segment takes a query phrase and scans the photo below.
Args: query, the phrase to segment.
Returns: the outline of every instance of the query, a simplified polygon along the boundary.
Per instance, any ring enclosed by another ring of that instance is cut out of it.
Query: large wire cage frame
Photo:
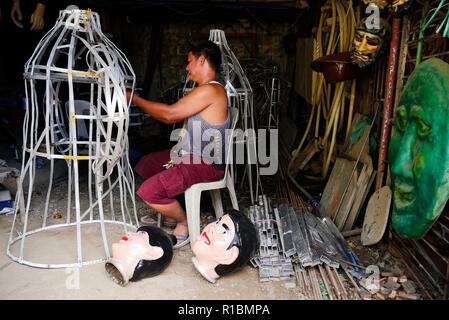
[[[245,172],[243,176],[242,185],[246,174],[247,175],[251,201],[253,204],[257,201],[260,187],[263,194],[259,172],[258,161],[257,163],[256,130],[254,122],[253,91],[249,81],[238,60],[228,44],[224,30],[212,29],[209,32],[209,40],[217,44],[220,49],[222,61],[220,71],[217,75],[217,81],[223,85],[227,93],[228,101],[228,105],[236,107],[241,115],[236,127],[244,131],[244,135],[237,134],[235,144],[244,144],[246,148],[245,168]],[[183,90],[184,95],[188,93],[194,88],[195,84],[190,80],[189,75],[187,75]],[[237,167],[235,165],[230,167],[232,176],[235,181]],[[254,186],[252,170],[252,165],[255,165],[255,191]]]
[[[16,195],[14,216],[6,253],[13,261],[35,267],[48,268],[62,268],[86,265],[106,261],[110,256],[105,224],[119,225],[126,232],[139,226],[135,204],[134,179],[128,156],[128,142],[129,106],[126,95],[126,89],[134,90],[136,76],[125,55],[102,33],[99,15],[91,10],[67,9],[60,11],[59,17],[52,29],[48,31],[38,44],[24,68],[26,107],[23,128],[23,152],[21,174]],[[31,262],[24,255],[25,243],[33,241],[28,236],[44,231],[64,227],[76,228],[76,251],[73,258],[76,262],[52,263]],[[67,165],[67,200],[66,217],[58,220],[50,219],[49,204],[56,193],[52,191],[56,161]],[[32,225],[30,212],[35,200],[34,184],[37,158],[46,159],[50,167],[44,209],[40,214],[42,221]],[[90,224],[100,225],[105,256],[88,260],[83,258],[82,231]],[[84,138],[79,135],[82,124],[88,134]],[[80,199],[80,190],[87,191],[88,199]],[[87,186],[83,186],[86,181],[83,169],[87,171]],[[78,108],[81,101],[86,108]]]

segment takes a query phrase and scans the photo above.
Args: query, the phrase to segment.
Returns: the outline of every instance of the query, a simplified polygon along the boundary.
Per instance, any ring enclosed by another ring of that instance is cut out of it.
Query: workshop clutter
[[[18,169],[10,167],[8,167],[6,161],[0,158],[0,214],[10,214],[14,213],[13,206],[14,206],[14,202],[12,198],[15,194],[17,190],[17,186],[20,173]]]
[[[259,195],[258,203],[246,209],[248,216],[255,226],[259,236],[259,248],[250,261],[253,266],[259,269],[259,282],[290,280],[292,275],[296,277],[296,286],[303,297],[312,300],[418,300],[422,299],[421,295],[418,290],[419,283],[408,279],[402,270],[396,264],[392,267],[386,267],[384,262],[367,266],[363,266],[352,249],[353,245],[347,242],[332,220],[327,217],[323,218],[318,215],[318,211],[304,205],[299,207],[283,204],[279,204],[264,195]]]
[[[3,213],[4,209],[11,208],[12,208],[12,204],[11,195],[8,189],[6,189],[1,183],[0,186],[0,214]]]
[[[359,288],[353,277],[360,279],[365,276],[364,268],[357,264],[357,259],[341,233],[330,219],[317,217],[305,207],[301,208],[275,203],[265,196],[259,196],[258,204],[249,207],[248,216],[254,224],[259,233],[260,247],[256,254],[251,260],[252,265],[259,268],[259,280],[263,282],[283,280],[288,280],[290,276],[295,274],[300,292],[308,299],[320,300],[325,299],[334,300],[361,299],[358,295]],[[350,285],[344,280],[345,276],[357,290],[349,291]],[[345,275],[339,273],[340,266]]]
[[[414,281],[407,279],[406,275],[390,272],[384,272],[380,274],[382,278],[371,281],[367,278],[363,278],[359,283],[362,288],[361,291],[363,300],[421,300],[421,295],[417,291],[417,286]],[[371,292],[374,287],[376,292]],[[365,290],[369,290],[366,293]]]

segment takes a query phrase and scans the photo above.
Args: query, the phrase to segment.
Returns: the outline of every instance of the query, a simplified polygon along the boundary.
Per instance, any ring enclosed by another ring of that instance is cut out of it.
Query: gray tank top
[[[228,116],[226,120],[223,124],[217,125],[212,124],[203,119],[199,113],[192,116],[187,119],[187,132],[183,137],[181,141],[181,149],[183,154],[194,154],[203,159],[204,159],[213,164],[216,169],[225,170],[225,166],[226,154],[225,154],[228,137],[226,135],[226,129],[230,129],[231,117],[231,111],[228,106]],[[222,84],[216,81],[210,81],[209,84],[214,83]]]

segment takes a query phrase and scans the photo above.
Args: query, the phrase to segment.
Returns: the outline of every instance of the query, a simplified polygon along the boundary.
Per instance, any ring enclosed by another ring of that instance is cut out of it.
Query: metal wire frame
[[[126,89],[135,90],[135,75],[127,58],[101,31],[99,15],[95,11],[77,10],[61,10],[55,25],[42,39],[25,65],[25,74],[26,111],[23,128],[23,155],[22,167],[15,204],[15,212],[7,248],[7,254],[13,261],[35,267],[48,268],[63,268],[98,263],[110,258],[105,223],[120,224],[126,233],[129,228],[135,229],[139,226],[134,195],[134,178],[128,158],[128,142],[127,133],[129,122],[129,104],[126,97]],[[53,264],[30,262],[24,256],[25,240],[27,236],[43,231],[63,227],[76,227],[77,251],[77,262]],[[54,180],[55,160],[65,160],[68,171],[67,211],[65,222],[48,226],[48,213]],[[36,160],[39,156],[50,161],[49,181],[41,227],[33,230],[28,230],[29,218],[36,172]],[[83,260],[81,241],[82,237],[81,225],[100,223],[105,257],[88,261]],[[80,176],[79,161],[87,161],[89,206],[85,211],[81,213],[80,196]],[[82,87],[90,91],[90,115],[76,114],[75,103],[78,92]],[[77,121],[89,121],[89,140],[77,140]],[[119,193],[121,220],[115,217],[113,202],[114,198],[113,191],[118,189]],[[61,98],[64,90],[68,97],[68,116],[67,120],[61,106]],[[103,202],[109,194],[110,217],[105,217]],[[74,194],[75,214],[75,221],[71,222],[72,190]],[[11,246],[20,240],[19,254],[15,255],[11,252]],[[42,108],[38,103],[39,89],[44,89]],[[27,195],[24,190],[28,178]],[[95,208],[99,218],[94,218]],[[44,118],[44,124],[38,124]],[[127,203],[131,201],[132,209]],[[91,186],[95,185],[95,193]]]
[[[287,91],[291,87],[290,83],[281,77],[278,70],[278,66],[270,64],[265,64],[253,59],[250,59],[241,61],[244,71],[253,88],[254,102],[256,118],[256,127],[261,128],[276,129],[279,127],[280,105],[286,101],[281,101],[281,99],[285,100],[289,96]]]
[[[237,107],[242,115],[239,120],[237,127],[245,131],[242,140],[236,140],[236,144],[246,144],[247,156],[244,177],[247,173],[250,190],[251,203],[254,204],[259,194],[259,186],[262,190],[257,159],[256,135],[246,134],[253,129],[255,134],[254,111],[254,97],[252,88],[238,60],[228,45],[224,31],[217,29],[210,30],[209,40],[215,43],[220,47],[222,55],[222,71],[219,77],[219,81],[224,84],[228,97],[229,105],[233,105]],[[255,163],[256,189],[254,192],[253,182],[252,165]],[[236,167],[232,165],[231,169],[235,180],[235,176],[233,171],[236,171]]]

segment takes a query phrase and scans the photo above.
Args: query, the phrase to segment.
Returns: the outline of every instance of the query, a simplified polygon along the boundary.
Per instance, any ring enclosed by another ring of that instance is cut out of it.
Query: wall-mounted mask
[[[380,8],[380,9],[384,9],[389,3],[389,1],[385,0],[363,0],[364,3],[368,5],[374,5]]]
[[[213,283],[220,277],[246,264],[252,256],[258,244],[258,239],[255,227],[249,219],[242,213],[236,210],[232,209],[216,221],[208,224],[196,238],[192,250],[194,254],[192,261],[198,272],[207,280]]]
[[[167,234],[165,231],[159,228],[150,226],[142,226],[135,232],[130,232],[117,243],[112,244],[112,257],[105,263],[105,268],[111,279],[118,284],[124,286],[131,281],[137,281],[143,278],[152,277],[161,273],[170,264],[173,254],[173,244],[176,243],[176,239]]]
[[[393,0],[391,6],[393,8],[397,8],[401,7],[406,8],[410,7],[412,0]]]
[[[392,7],[394,16],[399,17],[407,13],[407,12],[410,8],[412,5],[413,0],[393,0],[391,6]]]
[[[379,18],[377,27],[372,21],[371,18],[368,20],[369,17],[362,19],[356,28],[350,53],[352,63],[362,68],[365,68],[374,63],[385,51],[389,44],[391,33],[391,28],[388,22],[384,18]]]
[[[443,210],[449,196],[449,64],[437,58],[431,58],[418,65],[408,79],[401,95],[395,115],[395,130],[389,145],[389,160],[392,180],[393,202],[392,220],[394,229],[401,237],[416,238],[423,237]]]

